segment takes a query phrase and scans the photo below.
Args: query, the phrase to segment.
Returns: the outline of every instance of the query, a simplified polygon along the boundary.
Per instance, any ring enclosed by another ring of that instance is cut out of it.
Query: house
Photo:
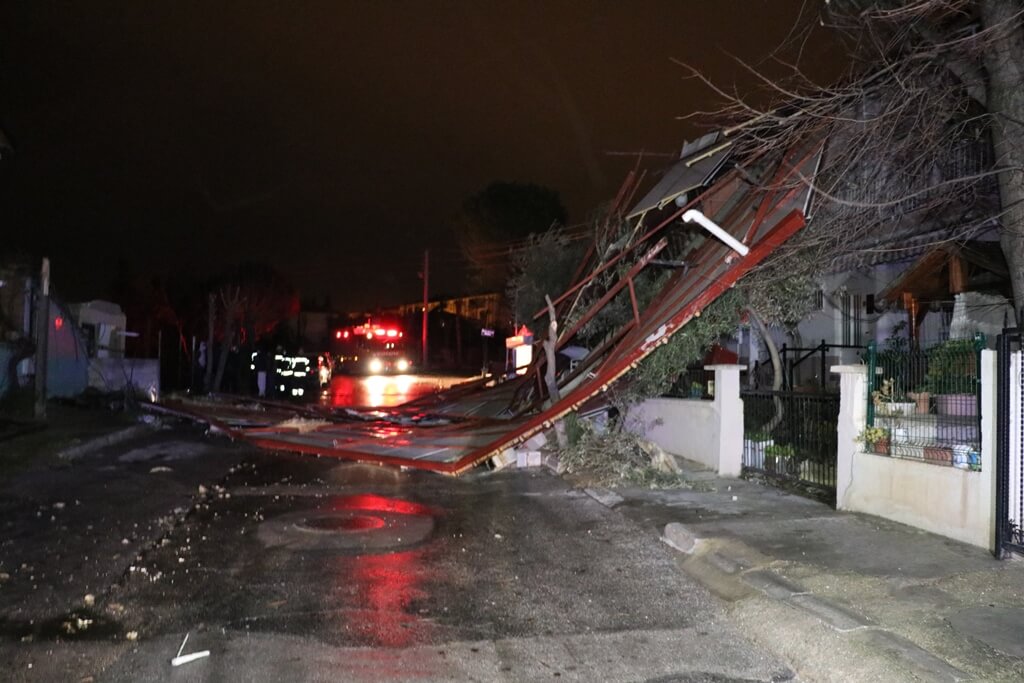
[[[21,388],[30,388],[35,371],[33,353],[35,347],[33,324],[36,285],[27,267],[15,263],[0,268],[0,372],[0,399]],[[82,392],[87,384],[87,353],[85,344],[72,320],[70,309],[58,297],[50,295],[49,304],[49,317],[47,327],[47,393],[49,397],[62,398],[72,397]]]
[[[100,299],[68,305],[74,321],[74,327],[82,339],[87,359],[88,376],[88,387],[104,392],[123,391],[130,388],[134,393],[154,400],[160,394],[160,359],[125,358],[125,338],[134,334],[126,329],[126,315],[118,304]]]

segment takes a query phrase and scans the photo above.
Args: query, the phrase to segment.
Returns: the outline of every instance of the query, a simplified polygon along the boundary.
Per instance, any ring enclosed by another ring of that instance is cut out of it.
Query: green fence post
[[[867,346],[868,352],[867,396],[867,419],[866,421],[867,427],[873,427],[875,414],[873,396],[875,388],[877,358],[877,345],[875,341],[870,341]]]
[[[984,334],[979,332],[975,334],[974,342],[976,367],[975,384],[975,394],[977,405],[976,415],[978,420],[980,430],[981,410],[981,379],[982,375],[981,356],[982,350],[986,348],[987,343]]]

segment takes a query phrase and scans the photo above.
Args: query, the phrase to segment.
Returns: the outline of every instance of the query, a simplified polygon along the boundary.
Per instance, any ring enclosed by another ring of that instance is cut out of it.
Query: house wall
[[[94,346],[92,350],[92,355],[100,357],[122,357],[124,353],[126,325],[126,317],[119,305],[115,303],[101,300],[96,300],[74,304],[69,304],[68,308],[80,328],[92,327]]]
[[[645,401],[630,411],[630,428],[657,444],[667,452],[702,464],[724,476],[740,476],[742,469],[743,428],[743,403],[739,396],[739,365],[714,365],[705,367],[715,372],[715,398],[711,401],[696,399],[656,398]]]
[[[48,396],[52,398],[67,398],[75,396],[84,391],[87,385],[88,361],[87,352],[79,331],[68,311],[60,302],[50,299],[49,312],[46,382]]]
[[[841,403],[838,430],[837,509],[866,513],[906,524],[953,539],[989,549],[993,548],[995,516],[995,352],[986,350],[982,352],[981,458],[982,468],[980,472],[879,455],[864,453],[856,438],[866,424],[866,370],[864,366],[838,366],[832,369],[841,377]]]

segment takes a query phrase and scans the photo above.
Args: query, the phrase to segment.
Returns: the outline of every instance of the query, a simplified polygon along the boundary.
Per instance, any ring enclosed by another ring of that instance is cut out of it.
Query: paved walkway
[[[675,490],[588,490],[594,497],[661,536],[679,550],[678,566],[729,603],[729,614],[749,637],[785,658],[803,681],[891,681],[1024,680],[1024,560],[996,561],[988,551],[870,516],[838,512],[825,505],[755,482],[722,479],[689,463],[685,468],[691,488]]]

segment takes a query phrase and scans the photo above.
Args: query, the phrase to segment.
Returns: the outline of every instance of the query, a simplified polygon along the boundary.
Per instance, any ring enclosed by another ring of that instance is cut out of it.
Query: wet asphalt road
[[[107,575],[121,578],[97,593],[94,607],[73,613],[94,622],[77,636],[65,633],[69,613],[53,615],[54,631],[36,626],[29,643],[10,630],[0,652],[12,665],[11,680],[177,681],[430,680],[732,681],[786,679],[787,667],[736,635],[720,618],[720,606],[677,568],[674,552],[658,541],[656,529],[638,525],[544,470],[476,471],[458,479],[301,456],[232,450],[217,479],[210,475],[216,456],[180,457],[200,441],[171,432],[138,453],[176,453],[171,475],[183,487],[193,468],[203,469],[203,488],[195,488],[177,522],[140,535],[138,556],[117,553],[107,561]],[[151,473],[160,458],[138,461],[112,450],[89,464],[97,477],[135,467],[141,480],[159,482]],[[159,497],[164,488],[118,498],[122,519]],[[210,656],[176,668],[169,666],[187,632],[185,653],[210,650]],[[82,514],[92,503],[83,495]],[[72,519],[64,533],[75,534]]]
[[[338,374],[333,377],[329,386],[324,388],[319,397],[319,403],[335,407],[355,406],[370,407],[393,407],[436,391],[445,389],[461,382],[477,378],[458,375],[419,375],[415,374],[393,375],[356,375]]]

